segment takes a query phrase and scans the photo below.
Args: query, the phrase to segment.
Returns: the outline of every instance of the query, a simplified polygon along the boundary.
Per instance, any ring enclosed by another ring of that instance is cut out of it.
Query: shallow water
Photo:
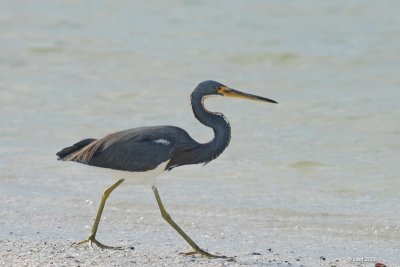
[[[189,166],[176,169],[159,180],[160,193],[182,221],[200,219],[200,224],[223,213],[229,219],[219,224],[232,240],[253,240],[253,246],[273,247],[283,250],[289,245],[298,254],[339,258],[370,256],[391,263],[400,263],[400,166],[400,117],[399,100],[400,34],[399,1],[337,1],[328,3],[317,1],[256,1],[250,2],[232,1],[214,2],[172,1],[167,3],[87,1],[28,1],[24,2],[2,1],[0,5],[0,208],[0,236],[11,232],[34,237],[37,228],[45,236],[64,236],[66,231],[72,238],[80,238],[86,229],[74,234],[74,219],[61,220],[62,214],[88,213],[84,219],[89,223],[100,193],[117,178],[78,164],[57,162],[54,155],[59,149],[87,137],[101,137],[110,132],[145,125],[171,124],[185,128],[196,139],[204,142],[212,138],[212,131],[197,122],[191,112],[188,96],[199,81],[214,79],[234,88],[272,98],[281,104],[276,105],[219,98],[207,100],[207,109],[224,112],[232,127],[232,143],[219,158],[206,166]],[[127,209],[133,202],[137,211],[159,215],[146,179],[138,179],[115,194],[114,208]],[[46,225],[65,225],[69,229],[60,232]]]

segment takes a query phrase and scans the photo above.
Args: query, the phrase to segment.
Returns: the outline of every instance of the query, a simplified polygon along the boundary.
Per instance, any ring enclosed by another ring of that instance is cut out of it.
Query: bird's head
[[[194,92],[204,97],[204,96],[219,95],[227,97],[231,97],[238,98],[254,100],[262,101],[272,103],[279,103],[275,101],[267,98],[255,95],[246,93],[233,89],[230,88],[222,84],[215,81],[209,80],[208,81],[204,81],[199,84],[196,88]]]

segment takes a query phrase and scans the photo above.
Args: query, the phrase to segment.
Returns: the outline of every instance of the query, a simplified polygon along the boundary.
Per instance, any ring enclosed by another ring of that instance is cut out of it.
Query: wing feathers
[[[145,171],[154,169],[161,163],[171,159],[173,152],[179,150],[183,150],[198,145],[183,129],[171,126],[158,126],[154,127],[143,127],[131,129],[110,134],[101,139],[95,140],[93,139],[84,146],[79,146],[75,149],[72,149],[65,154],[64,160],[74,161],[89,165],[128,171]],[[83,142],[84,140],[76,144]]]

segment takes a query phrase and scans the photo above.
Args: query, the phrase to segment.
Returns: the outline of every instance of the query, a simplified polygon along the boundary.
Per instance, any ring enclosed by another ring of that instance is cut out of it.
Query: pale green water
[[[218,98],[207,101],[207,108],[225,113],[232,126],[232,143],[221,157],[205,167],[190,166],[175,170],[160,180],[160,189],[171,209],[187,218],[196,213],[204,224],[211,217],[225,212],[228,217],[224,230],[231,240],[253,240],[252,246],[285,249],[290,243],[290,249],[302,254],[344,259],[349,256],[375,256],[390,263],[400,263],[400,221],[400,89],[400,22],[398,1],[339,1],[323,3],[319,1],[223,1],[218,3],[187,1],[156,2],[108,1],[28,1],[24,2],[2,1],[0,5],[0,126],[0,236],[7,236],[9,231],[33,237],[38,229],[46,236],[81,238],[86,229],[76,229],[75,218],[62,220],[63,213],[73,217],[83,213],[88,225],[95,206],[80,208],[85,199],[97,201],[102,190],[113,181],[99,172],[74,164],[56,162],[55,154],[59,149],[87,137],[101,137],[109,132],[145,125],[172,124],[184,128],[199,141],[211,139],[211,131],[197,122],[191,113],[188,95],[201,80],[214,79],[234,88],[269,97],[280,102],[279,106]],[[137,210],[159,215],[148,185],[143,180],[122,188],[115,198],[117,207],[124,209],[134,204]],[[67,230],[51,230],[62,224]],[[231,251],[240,250],[233,243]],[[82,181],[83,187],[75,188]]]

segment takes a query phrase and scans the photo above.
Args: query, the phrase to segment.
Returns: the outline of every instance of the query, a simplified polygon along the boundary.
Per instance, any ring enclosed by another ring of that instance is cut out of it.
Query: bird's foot
[[[179,253],[186,256],[196,255],[194,254],[200,254],[202,256],[210,258],[218,258],[231,259],[231,257],[229,257],[222,255],[214,255],[203,250],[199,248],[198,249],[185,253]]]
[[[96,240],[94,235],[93,237],[91,234],[88,239],[80,241],[81,242],[73,243],[74,246],[82,245],[81,244],[87,243],[92,247],[93,247],[93,243],[102,249],[108,249],[119,250],[123,248],[119,247],[114,247],[105,245]]]

